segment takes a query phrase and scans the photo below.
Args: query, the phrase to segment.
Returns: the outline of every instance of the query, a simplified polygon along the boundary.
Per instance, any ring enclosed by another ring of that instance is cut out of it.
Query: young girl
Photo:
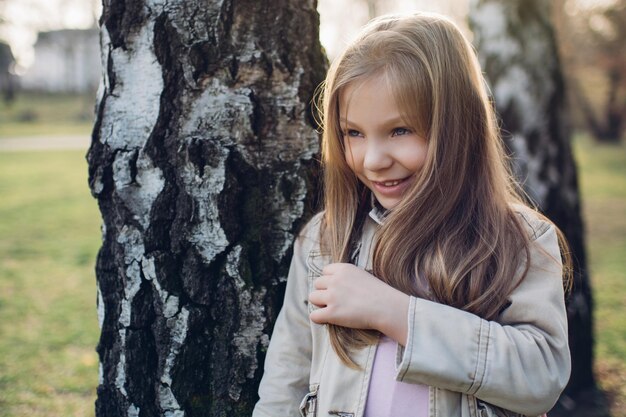
[[[323,94],[324,211],[313,218],[296,241],[283,307],[278,317],[267,355],[254,417],[335,416],[350,417],[501,416],[540,416],[553,406],[567,382],[570,370],[559,233],[546,218],[524,205],[507,170],[495,118],[473,49],[454,24],[439,15],[418,14],[376,18],[333,64],[326,79]]]

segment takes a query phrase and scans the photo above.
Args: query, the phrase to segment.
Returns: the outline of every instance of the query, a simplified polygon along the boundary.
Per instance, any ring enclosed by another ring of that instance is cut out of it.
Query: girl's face
[[[389,209],[395,207],[409,188],[424,165],[428,145],[425,139],[407,126],[402,117],[384,76],[377,76],[361,82],[349,84],[339,97],[340,115],[340,122],[345,148],[345,160],[363,184],[369,188],[383,207]]]

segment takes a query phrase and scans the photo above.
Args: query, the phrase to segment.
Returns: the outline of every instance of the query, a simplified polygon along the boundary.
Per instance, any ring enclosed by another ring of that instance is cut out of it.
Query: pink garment
[[[428,417],[429,387],[424,385],[399,382],[395,380],[396,370],[396,355],[397,343],[390,338],[381,336],[374,360],[365,409],[364,417]]]
[[[396,369],[395,362],[397,346],[396,342],[383,335],[380,339],[374,360],[364,415],[364,417],[428,417],[429,408],[429,386],[399,382],[395,380]],[[539,417],[547,417],[546,413]]]

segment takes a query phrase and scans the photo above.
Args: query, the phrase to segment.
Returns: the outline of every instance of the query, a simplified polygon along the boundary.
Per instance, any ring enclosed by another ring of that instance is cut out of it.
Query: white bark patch
[[[225,267],[227,273],[233,280],[238,290],[244,288],[246,284],[242,278],[240,272],[239,264],[240,262],[242,249],[241,245],[237,245],[227,254],[227,261]]]
[[[103,87],[106,91],[110,92],[110,83],[108,71],[108,63],[109,55],[111,47],[111,42],[109,33],[105,24],[100,27],[100,45],[101,55],[100,53],[101,61],[102,77],[101,82]],[[100,103],[98,100],[98,104]],[[104,91],[103,94],[104,97]]]
[[[99,287],[99,285],[97,285],[97,313],[99,328],[102,330],[103,325],[105,316],[105,304],[103,298],[102,293]]]
[[[227,256],[226,272],[233,280],[238,290],[238,309],[241,318],[239,324],[238,330],[234,334],[232,343],[236,347],[235,354],[245,358],[248,365],[246,377],[252,379],[258,366],[256,355],[256,349],[260,339],[264,343],[269,343],[269,337],[263,333],[265,322],[265,309],[263,303],[266,291],[263,287],[255,293],[246,288],[246,283],[242,280],[239,266],[241,261],[241,246],[237,245]],[[229,397],[235,401],[238,401],[240,397],[242,380],[233,380],[229,388]]]
[[[164,413],[166,417],[182,417],[185,415],[172,392],[170,387],[161,385],[158,389],[158,398],[159,404]]]
[[[159,386],[158,395],[159,404],[163,410],[167,412],[180,411],[180,406],[178,403],[169,386],[163,386]]]
[[[290,201],[286,200],[281,191],[277,187],[271,191],[273,196],[271,202],[272,210],[283,214],[275,219],[276,224],[275,227],[276,233],[281,235],[281,239],[276,239],[277,242],[281,242],[281,246],[274,248],[272,255],[277,262],[281,261],[292,244],[294,237],[290,231],[295,221],[301,217],[304,211],[304,202],[307,190],[304,179],[293,174],[285,172],[280,175],[286,177],[292,182],[294,188],[290,197]],[[281,281],[286,280],[286,277],[279,277]]]
[[[183,417],[184,413],[181,409],[171,389],[172,380],[171,371],[177,357],[188,333],[188,327],[189,311],[184,307],[178,312],[179,302],[178,297],[169,294],[166,290],[162,288],[158,280],[154,259],[149,257],[144,257],[141,261],[141,267],[145,278],[150,281],[157,292],[163,308],[163,314],[166,319],[166,325],[169,332],[169,349],[160,377],[161,384],[158,389],[158,399],[159,405],[164,411],[166,416]]]
[[[256,42],[251,39],[249,39],[241,48],[238,52],[239,62],[248,62],[259,59],[263,56],[260,49]]]
[[[115,183],[116,193],[125,203],[128,208],[133,214],[133,218],[139,222],[145,230],[149,225],[150,219],[149,215],[153,204],[164,186],[164,180],[162,172],[159,168],[155,167],[149,157],[142,150],[137,154],[136,167],[137,176],[133,179],[131,175],[131,165],[135,156],[135,151],[121,151],[117,153],[113,165],[113,178]]]
[[[142,150],[137,161],[137,169],[138,173],[136,179],[137,184],[140,188],[139,192],[140,198],[139,203],[136,208],[138,209],[136,215],[145,230],[149,224],[149,214],[154,202],[162,190],[165,182],[161,170],[154,166],[152,162]]]
[[[179,297],[170,294],[162,288],[157,278],[153,258],[146,258],[144,257],[141,263],[144,276],[147,280],[152,282],[153,288],[156,290],[162,305],[163,314],[165,318],[170,318],[177,314],[179,309]]]
[[[222,145],[230,145],[236,141],[240,141],[247,137],[251,134],[250,116],[253,107],[249,97],[251,90],[247,88],[233,90],[221,84],[218,79],[213,79],[204,91],[190,106],[190,110],[181,130],[181,136],[205,136],[209,131],[212,138],[220,138]]]
[[[102,25],[100,32],[100,47],[101,53],[100,53],[102,73],[97,92],[95,108],[99,109],[106,94],[110,89],[107,67],[108,52],[110,45],[110,40],[106,25]],[[92,190],[95,195],[99,195],[104,188],[104,184],[102,176],[103,174],[103,169],[96,169],[94,173]],[[96,110],[96,119],[97,120],[98,109]]]
[[[218,157],[217,167],[206,166],[202,177],[199,176],[198,170],[193,163],[189,162],[184,166],[181,173],[185,190],[193,199],[195,203],[195,208],[192,231],[189,240],[197,249],[205,264],[210,264],[216,256],[225,250],[229,243],[219,221],[219,211],[217,203],[218,196],[223,189],[225,181],[225,161],[229,151],[225,148],[218,148]]]
[[[168,5],[169,0],[146,0],[145,4],[148,9],[154,9],[161,8]]]
[[[133,261],[126,269],[126,282],[124,288],[124,297],[121,301],[121,312],[118,320],[121,325],[125,327],[129,327],[131,322],[131,308],[134,297],[140,289],[141,283],[141,272],[139,264],[137,261]]]
[[[510,143],[515,157],[513,161],[513,168],[516,176],[523,185],[533,200],[540,206],[544,205],[548,195],[549,189],[545,182],[539,177],[539,173],[544,162],[542,161],[540,157],[531,155],[527,145],[527,139],[519,134],[512,136]]]
[[[542,112],[543,107],[538,96],[534,90],[534,86],[527,71],[522,67],[511,65],[498,79],[497,83],[494,88],[494,95],[496,102],[500,107],[505,108],[513,102],[516,109],[516,115],[520,120],[521,125],[528,129],[544,130],[545,116]]]
[[[127,266],[125,273],[124,290],[124,297],[121,301],[121,309],[118,321],[122,326],[127,327],[130,325],[131,317],[131,308],[133,299],[139,290],[141,285],[141,276],[140,263],[145,251],[141,234],[137,229],[131,226],[124,226],[118,235],[117,242],[123,246],[124,250],[124,260]]]
[[[177,316],[167,319],[166,323],[169,330],[170,341],[169,344],[169,350],[160,378],[162,384],[159,388],[158,395],[158,399],[160,407],[172,416],[185,416],[171,389],[172,379],[171,374],[172,368],[187,335],[188,331],[188,327],[189,311],[184,307]]]
[[[234,144],[238,152],[248,164],[258,169],[273,167],[276,160],[295,161],[295,170],[301,160],[311,160],[318,151],[318,138],[316,132],[305,123],[292,121],[288,115],[304,113],[306,109],[298,96],[299,79],[305,72],[300,67],[296,72],[296,81],[292,81],[291,75],[282,74],[277,70],[273,73],[272,92],[277,112],[286,116],[277,118],[276,132],[281,139],[250,143],[255,138],[250,121],[255,106],[251,100],[252,90],[248,88],[232,89],[220,84],[218,79],[213,79],[199,98],[189,105],[190,110],[181,130],[181,135],[189,140],[214,140],[219,153],[217,167],[205,166],[203,179],[199,177],[197,168],[190,163],[185,169],[184,176],[187,191],[196,201],[201,222],[193,230],[190,240],[199,249],[205,262],[209,263],[228,246],[228,242],[219,224],[216,201],[224,182],[224,162],[227,156],[226,147]],[[294,222],[302,216],[306,191],[306,182],[290,172],[278,174],[289,178],[294,185],[293,195],[287,202],[277,185],[267,191],[271,201],[271,210],[281,215],[275,217],[277,238],[272,240],[281,243],[272,250],[272,256],[278,261],[282,260],[293,241],[292,227]],[[204,184],[207,178],[213,178],[213,188],[205,189]],[[252,57],[259,52],[250,43],[248,54]],[[240,72],[246,70],[244,49],[241,61]],[[254,74],[247,74],[246,79],[254,78]],[[250,71],[259,71],[250,65]]]
[[[104,171],[101,169],[96,169],[93,175],[93,181],[92,190],[95,195],[99,195],[104,188],[104,184],[102,176]],[[105,92],[105,88],[104,84],[103,79],[101,79],[98,88],[95,106],[97,110],[100,106]],[[104,74],[103,77],[106,77],[106,71],[103,71]]]
[[[249,289],[239,291],[238,300],[240,316],[239,328],[233,336],[232,342],[236,349],[235,355],[246,357],[247,369],[246,377],[252,379],[258,367],[258,362],[256,358],[256,351],[259,341],[266,346],[269,342],[269,337],[263,333],[265,322],[265,317],[264,298],[266,290],[263,288],[253,294]],[[239,400],[241,392],[241,384],[245,381],[237,379],[232,381],[229,390],[229,397],[235,401]]]
[[[115,74],[115,84],[112,91],[109,79],[105,77],[105,86],[109,87],[110,94],[107,98],[107,103],[102,116],[102,129],[100,133],[100,140],[114,149],[124,149],[143,148],[156,122],[159,113],[160,97],[163,87],[161,68],[154,53],[153,42],[154,21],[149,21],[136,36],[127,42],[127,51],[120,48],[111,49],[111,43],[104,28],[102,45],[109,50],[109,55],[113,63],[113,70]],[[105,70],[109,65],[104,65]]]
[[[133,404],[131,404],[128,408],[127,412],[127,416],[130,417],[139,417],[139,415],[140,409],[136,406]]]
[[[156,267],[154,263],[154,259],[150,257],[144,257],[141,262],[144,275],[147,280],[152,281],[156,280],[157,276],[156,275]]]
[[[126,358],[125,354],[126,344],[126,327],[130,326],[132,300],[140,288],[141,282],[140,262],[143,257],[145,250],[141,233],[134,227],[125,225],[119,232],[117,239],[117,243],[123,247],[124,255],[124,261],[127,266],[125,273],[124,288],[124,298],[122,299],[120,316],[117,321],[124,327],[118,331],[119,337],[119,349],[120,353],[119,360],[116,366],[115,386],[123,396],[128,397],[125,387],[126,381]]]
[[[253,92],[250,88],[245,87],[233,89],[223,85],[217,79],[213,79],[200,96],[189,106],[190,110],[181,130],[181,136],[188,136],[219,138],[221,146],[236,145],[238,151],[247,163],[256,168],[272,167],[276,160],[295,161],[299,159],[309,160],[319,151],[318,138],[316,132],[304,122],[295,122],[288,117],[278,117],[276,131],[280,136],[280,140],[269,140],[250,144],[254,137],[250,120],[254,107],[250,97]],[[277,111],[283,115],[304,113],[307,109],[298,96],[299,85],[298,78],[304,74],[303,68],[297,68],[294,82],[286,75],[281,75],[279,71],[275,70],[271,91]],[[242,59],[240,71],[245,71],[245,61]],[[257,55],[258,51],[250,51],[250,56]],[[259,72],[259,76],[267,77],[264,72]]]
[[[508,63],[502,73],[497,74],[493,91],[494,97],[498,107],[503,108],[513,104],[516,111],[516,115],[520,120],[520,125],[525,126],[526,131],[536,129],[540,131],[544,129],[543,125],[545,118],[543,112],[545,104],[540,102],[542,97],[550,97],[552,91],[542,91],[540,95],[536,90],[537,83],[531,79],[528,70],[521,65],[526,62],[545,62],[542,58],[545,48],[535,39],[525,43],[523,51],[519,41],[509,33],[510,29],[507,24],[510,20],[507,16],[506,6],[502,3],[492,2],[477,5],[477,0],[474,0],[472,18],[479,29],[481,56],[484,62],[485,57],[497,57],[499,62]],[[520,64],[515,64],[521,55],[525,57]],[[549,83],[541,83],[542,88],[553,85]],[[549,80],[549,76],[544,77]]]
[[[550,101],[555,95],[556,87],[553,74],[556,70],[556,59],[546,59],[547,54],[552,53],[551,40],[542,24],[537,22],[526,22],[501,2],[482,2],[478,0],[472,0],[472,15],[479,37],[482,60],[489,59],[499,64],[500,70],[492,76],[494,97],[499,109],[512,109],[517,131],[513,132],[511,143],[515,155],[514,168],[518,177],[533,200],[540,206],[544,206],[550,189],[558,185],[562,174],[552,163],[557,157],[558,147],[550,138],[549,118],[545,113],[552,110]],[[548,16],[549,1],[535,6],[544,8],[543,13]],[[527,141],[533,137],[535,154],[531,153]],[[524,31],[516,30],[523,24]]]
[[[247,377],[253,378],[258,365],[254,359],[256,356],[256,348],[260,339],[262,339],[265,322],[265,308],[263,303],[266,290],[263,288],[253,294],[248,289],[240,292],[238,301],[240,308],[241,319],[239,327],[233,338],[233,344],[237,347],[237,353],[254,360],[254,365],[249,367]]]
[[[126,377],[125,369],[126,363],[125,351],[126,337],[126,329],[122,329],[118,331],[119,335],[120,343],[119,342],[120,350],[120,354],[119,361],[117,364],[116,369],[115,386],[120,392],[123,396],[127,397],[127,393],[125,389]]]
[[[143,257],[145,250],[141,233],[134,227],[125,225],[119,233],[117,237],[117,242],[124,247],[124,261],[127,266],[134,261],[140,261]]]
[[[188,330],[188,326],[189,310],[183,307],[179,315],[175,318],[171,318],[167,320],[167,325],[170,330],[170,334],[172,339],[172,343],[171,352],[177,354],[180,347],[183,343],[187,335]]]
[[[476,26],[480,27],[481,41],[481,55],[494,55],[499,56],[503,61],[510,60],[520,53],[520,45],[508,36],[506,23],[508,20],[506,14],[506,5],[492,2],[477,6],[478,0],[471,0],[470,8],[473,9],[472,18],[475,22]]]

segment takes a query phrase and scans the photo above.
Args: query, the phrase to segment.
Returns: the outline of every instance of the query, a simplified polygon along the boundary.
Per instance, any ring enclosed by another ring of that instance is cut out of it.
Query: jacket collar
[[[371,204],[372,208],[369,213],[369,217],[373,220],[379,225],[382,225],[385,219],[389,212],[389,211],[380,205],[380,204],[372,194],[371,197]]]

